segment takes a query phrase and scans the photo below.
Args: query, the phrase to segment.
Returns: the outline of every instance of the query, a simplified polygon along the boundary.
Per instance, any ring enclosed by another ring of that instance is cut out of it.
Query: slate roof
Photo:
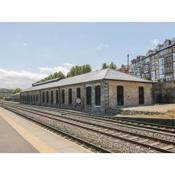
[[[28,91],[32,91],[36,90],[45,89],[51,88],[64,86],[76,84],[90,82],[100,80],[117,80],[126,81],[141,82],[148,83],[152,83],[154,82],[150,81],[133,76],[122,72],[110,69],[105,69],[101,70],[95,71],[88,73],[72,77],[63,79],[60,80],[52,83],[44,84],[32,87],[25,90],[22,92]]]

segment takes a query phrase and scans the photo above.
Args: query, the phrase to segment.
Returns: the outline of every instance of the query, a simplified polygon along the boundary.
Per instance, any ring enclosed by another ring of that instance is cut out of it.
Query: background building
[[[127,65],[120,65],[122,66],[118,69],[117,70],[124,73],[129,73],[129,66]]]
[[[157,45],[156,49],[148,51],[145,56],[137,56],[137,58],[132,60],[130,65],[129,72],[132,75],[134,75],[141,78],[149,79],[155,81],[168,81],[175,80],[175,39],[169,40],[170,39],[166,39],[163,44],[161,44]]]

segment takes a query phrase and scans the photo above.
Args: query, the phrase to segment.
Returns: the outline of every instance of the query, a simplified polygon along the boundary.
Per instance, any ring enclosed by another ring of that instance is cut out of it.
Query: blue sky
[[[14,87],[19,86],[24,87],[28,87],[31,82],[35,81],[44,76],[57,70],[62,70],[67,72],[72,65],[90,64],[94,70],[100,68],[103,62],[109,62],[114,61],[119,66],[122,64],[126,64],[126,57],[127,53],[131,53],[131,58],[139,54],[145,54],[148,49],[153,49],[157,43],[161,43],[167,38],[171,38],[175,37],[175,23],[96,23],[40,23],[4,23],[0,22],[0,74],[1,72],[0,80],[4,80],[4,85],[2,82],[1,87]],[[17,83],[8,84],[9,79],[7,79],[13,75],[10,74],[15,74],[16,76],[21,78]],[[25,74],[24,79],[27,75],[30,81],[28,82],[19,83],[22,81],[21,73]],[[7,72],[8,76],[4,74]]]

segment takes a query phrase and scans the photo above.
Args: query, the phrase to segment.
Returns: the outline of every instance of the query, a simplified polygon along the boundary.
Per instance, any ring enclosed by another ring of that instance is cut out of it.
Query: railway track
[[[175,127],[168,126],[156,124],[144,122],[138,121],[138,122],[127,119],[117,119],[117,116],[114,120],[114,117],[113,119],[109,117],[105,117],[101,115],[102,116],[97,116],[92,114],[88,114],[76,111],[71,111],[63,109],[57,109],[50,107],[46,107],[38,106],[37,107],[32,105],[25,105],[25,107],[28,106],[33,108],[37,108],[38,110],[38,107],[41,109],[53,112],[54,111],[60,113],[62,115],[67,116],[65,115],[71,116],[77,116],[84,117],[92,119],[96,119],[100,121],[113,122],[113,123],[121,125],[127,127],[131,126],[132,127],[140,128],[140,130],[151,129],[149,130],[154,130],[154,132],[159,132],[161,131],[165,133],[165,132],[175,134]]]
[[[35,108],[26,107],[18,105],[3,105],[3,107],[16,113],[24,116],[29,118],[30,114],[35,116],[35,122],[38,117],[39,117],[51,120],[50,123],[53,122],[60,122],[76,128],[80,128],[88,132],[91,132],[91,134],[96,133],[97,135],[101,135],[110,138],[114,140],[118,140],[126,143],[126,145],[131,144],[133,144],[142,148],[146,148],[149,152],[161,152],[168,153],[175,152],[175,143],[174,141],[166,140],[159,138],[154,138],[147,135],[142,134],[138,133],[134,133],[128,130],[129,131],[124,131],[109,124],[109,121],[104,121],[100,120],[101,124],[97,119],[96,123],[94,118],[93,122],[87,121],[82,117],[84,119],[71,118],[70,116],[60,115],[53,114],[48,112],[39,110]],[[120,150],[106,146],[105,145],[105,144],[100,145],[100,144],[89,142],[93,140],[89,139],[89,140],[84,141],[93,145],[100,149],[101,148],[103,149],[102,152],[120,152]],[[47,124],[47,127],[51,127],[51,124]],[[40,121],[36,121],[38,122],[43,124],[41,119]],[[46,124],[45,122],[44,125]]]
[[[75,111],[67,109],[53,107],[43,106],[39,106],[26,104],[23,106],[28,106],[34,108],[39,108],[45,110],[58,112],[62,114],[63,115],[74,115],[78,116],[98,119],[113,122],[118,123],[125,124],[133,126],[137,126],[138,127],[152,129],[160,131],[160,130],[166,132],[166,131],[168,132],[175,133],[175,127],[159,124],[147,122],[139,121],[134,121],[130,119],[114,117],[106,116],[98,114],[86,113],[78,111]],[[10,103],[12,102],[7,102]],[[21,103],[20,105],[22,105]]]

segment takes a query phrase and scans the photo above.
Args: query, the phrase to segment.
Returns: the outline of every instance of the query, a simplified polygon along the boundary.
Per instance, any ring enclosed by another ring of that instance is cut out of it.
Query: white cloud
[[[64,66],[67,66],[68,69],[70,69],[74,66],[76,65],[69,63],[64,63]]]
[[[66,63],[62,65],[64,66],[48,67],[41,67],[37,69],[37,71],[16,70],[9,70],[0,68],[0,88],[16,88],[18,87],[23,88],[27,88],[31,86],[32,84],[33,83],[39,80],[40,80],[45,77],[52,73],[56,72],[57,71],[61,71],[66,74],[70,69],[73,65],[68,63]]]
[[[0,87],[5,88],[14,88],[19,87],[23,88],[30,87],[32,83],[41,79],[48,75],[46,74],[39,73],[28,71],[22,70],[16,71],[12,70],[0,69],[0,83],[1,81]]]
[[[63,63],[63,66],[49,67],[39,67],[40,72],[42,73],[51,74],[55,72],[61,71],[65,74],[67,74],[72,66],[74,66],[74,65],[69,63],[65,63],[64,65]]]
[[[160,40],[158,39],[153,39],[151,42],[154,47],[156,47],[160,42]]]
[[[101,50],[110,48],[109,47],[109,45],[107,44],[102,43],[100,44],[96,47],[96,50]]]
[[[24,42],[23,45],[24,47],[28,46],[28,43]]]

